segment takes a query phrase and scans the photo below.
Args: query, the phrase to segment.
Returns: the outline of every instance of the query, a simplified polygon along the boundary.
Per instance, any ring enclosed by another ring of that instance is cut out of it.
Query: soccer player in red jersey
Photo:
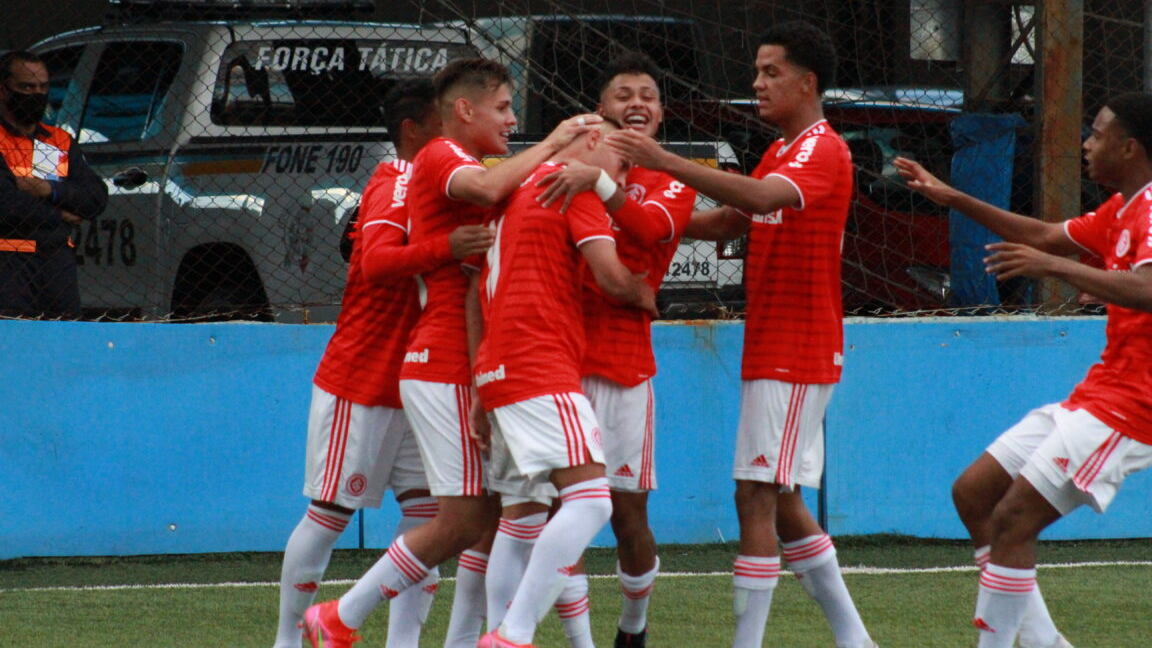
[[[400,395],[419,447],[431,492],[439,507],[434,519],[397,537],[384,556],[341,599],[313,606],[305,613],[305,634],[315,645],[336,648],[352,644],[356,630],[376,606],[423,580],[428,571],[448,558],[461,554],[449,642],[467,642],[467,635],[478,636],[485,609],[484,582],[487,554],[479,543],[496,521],[492,503],[485,490],[485,468],[469,422],[473,394],[466,301],[476,298],[475,283],[480,261],[478,257],[433,268],[418,275],[421,311],[407,345],[400,376]],[[501,64],[483,59],[459,59],[448,64],[433,80],[445,136],[431,140],[418,154],[407,190],[410,224],[407,244],[420,248],[464,225],[480,225],[488,209],[513,191],[535,167],[601,120],[592,114],[566,120],[542,142],[488,169],[479,160],[485,156],[507,154],[509,135],[516,125],[508,72]]]
[[[492,224],[497,242],[490,249],[480,282],[485,329],[475,364],[475,380],[479,397],[492,422],[492,464],[505,463],[499,455],[506,452],[523,489],[509,491],[510,480],[502,480],[501,493],[514,495],[526,492],[536,483],[547,480],[557,489],[562,505],[541,531],[519,585],[501,624],[482,638],[480,648],[530,647],[538,622],[551,607],[584,549],[612,513],[599,426],[590,404],[581,391],[581,364],[585,335],[581,303],[583,264],[606,294],[621,303],[655,314],[654,290],[642,278],[634,275],[617,257],[612,227],[601,202],[591,191],[576,196],[563,214],[558,203],[545,207],[536,199],[543,190],[535,182],[557,168],[554,162],[545,163],[514,193]],[[603,143],[603,134],[618,128],[607,121],[555,156],[601,167],[613,176],[622,175],[627,163]]]
[[[385,488],[392,488],[403,512],[397,535],[432,517],[437,504],[430,496],[415,439],[402,410],[398,386],[400,366],[409,333],[420,311],[414,273],[485,250],[493,239],[483,226],[463,226],[421,250],[404,247],[408,223],[406,189],[415,153],[441,131],[430,80],[401,81],[385,98],[387,127],[396,147],[397,160],[380,164],[363,192],[341,314],[315,375],[309,423],[304,494],[313,500],[287,543],[282,567],[280,615],[275,648],[300,648],[302,636],[298,625],[313,599],[336,542],[357,508],[380,505]],[[390,609],[388,648],[415,648],[436,586],[437,574],[431,571],[421,584],[396,600]]]
[[[584,293],[586,347],[582,371],[584,393],[592,404],[604,436],[606,465],[613,501],[612,527],[617,540],[617,572],[623,598],[614,648],[641,648],[646,645],[648,604],[659,567],[656,542],[647,520],[648,493],[656,488],[654,457],[655,405],[651,381],[657,370],[651,342],[651,316],[643,311],[618,304],[590,283]],[[617,239],[617,254],[632,271],[644,275],[654,290],[658,289],[693,213],[697,191],[665,173],[637,166],[629,171],[622,191],[601,169],[575,163],[543,179],[550,187],[541,197],[543,205],[582,190],[595,189],[620,229]],[[647,137],[655,137],[663,118],[659,81],[661,72],[647,55],[629,52],[609,62],[603,71],[598,112]]]
[[[944,184],[913,161],[898,157],[895,164],[910,186],[940,204],[958,210],[1005,239],[988,246],[987,271],[998,279],[1054,277],[1107,302],[1106,346],[1100,359],[1065,401],[1036,408],[998,438],[957,479],[952,489],[956,508],[977,547],[976,558],[982,568],[974,620],[981,648],[1008,648],[1016,638],[1024,648],[1067,648],[1071,644],[1055,629],[1036,584],[1035,543],[1042,530],[1084,503],[1103,513],[1128,474],[1152,465],[1152,93],[1128,93],[1110,99],[1098,113],[1083,147],[1088,177],[1118,191],[1095,211],[1058,224],[1004,211]],[[1085,252],[1102,261],[1102,267],[1094,267],[1066,257]]]
[[[747,293],[741,410],[734,470],[737,510],[740,521],[740,553],[733,568],[736,619],[735,648],[760,647],[782,554],[809,594],[820,604],[840,648],[870,648],[874,645],[843,582],[833,544],[802,503],[800,486],[818,487],[823,468],[823,415],[841,373],[843,340],[840,267],[840,249],[851,196],[852,166],[847,145],[823,118],[821,95],[835,72],[835,50],[827,34],[806,23],[792,22],[774,26],[762,39],[757,53],[755,89],[760,117],[778,127],[783,137],[771,145],[750,178],[702,166],[662,150],[652,139],[628,130],[613,134],[608,141],[639,166],[665,172],[726,206],[694,217],[685,234],[699,239],[725,239],[747,232],[750,240],[744,273]]]

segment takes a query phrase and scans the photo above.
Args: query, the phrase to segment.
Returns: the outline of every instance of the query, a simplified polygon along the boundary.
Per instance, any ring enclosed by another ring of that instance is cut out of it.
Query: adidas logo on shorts
[[[765,456],[761,454],[751,461],[751,466],[756,467],[766,468],[770,468],[770,465],[767,460]]]

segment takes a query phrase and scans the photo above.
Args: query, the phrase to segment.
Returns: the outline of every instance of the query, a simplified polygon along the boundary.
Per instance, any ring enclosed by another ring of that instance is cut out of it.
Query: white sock
[[[981,573],[976,609],[973,623],[980,631],[979,648],[1011,648],[1014,642],[1030,600],[1035,583],[1036,570],[1008,568],[989,563]]]
[[[369,614],[384,600],[390,600],[409,587],[424,580],[430,570],[409,551],[404,541],[404,536],[399,536],[392,544],[384,555],[339,599],[338,612],[341,621],[349,628],[355,629],[360,627]]]
[[[779,556],[767,557],[741,555],[736,558],[734,565],[734,611],[736,618],[736,627],[733,648],[761,648],[773,593],[778,581],[780,566]]]
[[[554,606],[560,619],[571,648],[595,648],[593,643],[590,625],[588,590],[588,579],[586,574],[573,574],[568,579]]]
[[[528,563],[533,548],[539,535],[547,522],[547,511],[512,520],[501,517],[491,552],[488,574],[486,578],[488,627],[492,629],[499,627],[515,594]]]
[[[781,544],[783,557],[805,590],[820,606],[834,634],[837,648],[872,648],[873,644],[843,580],[836,556],[836,551],[831,539],[827,534],[820,534]]]
[[[302,639],[301,632],[297,625],[302,619],[304,612],[313,602],[320,582],[329,562],[335,543],[351,519],[349,515],[310,504],[305,514],[289,538],[285,549],[281,573],[279,619],[274,648],[300,648]]]
[[[533,550],[523,578],[510,607],[499,629],[501,636],[514,643],[531,643],[538,623],[553,605],[566,583],[573,567],[591,541],[611,516],[612,507],[607,478],[600,477],[575,484],[559,491],[562,505],[554,517],[546,524]]]
[[[618,625],[619,629],[628,634],[637,634],[643,631],[647,625],[646,614],[655,580],[659,572],[660,562],[657,556],[653,569],[641,575],[635,576],[624,573],[617,562],[616,568],[622,596],[622,607]]]
[[[1034,588],[1024,615],[1018,638],[1021,648],[1046,648],[1055,645],[1061,635],[1056,627],[1037,584]],[[977,566],[982,570],[989,563],[991,548],[988,544],[975,550],[974,559]]]
[[[489,555],[469,549],[459,555],[455,592],[449,624],[443,648],[475,648],[480,636],[486,614],[485,576],[489,562]]]
[[[439,571],[437,567],[432,567],[428,572],[424,579],[412,587],[406,589],[389,602],[386,648],[418,648],[420,637],[438,587]],[[402,516],[396,530],[394,540],[408,531],[428,521],[434,517],[438,509],[437,499],[433,497],[421,497],[406,500],[400,503]]]

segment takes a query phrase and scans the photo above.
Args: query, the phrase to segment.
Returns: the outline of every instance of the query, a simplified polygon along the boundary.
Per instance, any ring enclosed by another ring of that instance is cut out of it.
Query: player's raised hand
[[[662,148],[656,140],[648,136],[632,130],[625,129],[609,133],[605,138],[606,143],[625,158],[633,165],[654,170],[665,170],[664,162],[675,155]]]
[[[899,173],[907,182],[908,187],[922,194],[937,204],[947,206],[949,201],[955,190],[929,172],[921,165],[913,160],[902,157],[896,157],[893,163]]]
[[[577,137],[595,128],[604,120],[602,116],[592,113],[588,113],[575,116],[563,121],[545,138],[544,142],[552,146],[553,150],[558,151],[566,146]]]
[[[449,236],[449,241],[451,252],[456,259],[460,260],[472,255],[486,252],[495,240],[495,235],[490,228],[482,225],[460,225]]]
[[[543,207],[547,207],[561,197],[565,198],[559,213],[565,213],[575,196],[579,193],[593,189],[602,169],[574,160],[569,162],[562,168],[546,175],[535,184],[539,187],[548,187],[536,198]]]
[[[983,259],[986,272],[992,275],[998,280],[1003,280],[1018,277],[1041,278],[1052,275],[1061,264],[1076,263],[1068,259],[1042,252],[1030,246],[1017,243],[999,242],[984,246],[993,253]]]

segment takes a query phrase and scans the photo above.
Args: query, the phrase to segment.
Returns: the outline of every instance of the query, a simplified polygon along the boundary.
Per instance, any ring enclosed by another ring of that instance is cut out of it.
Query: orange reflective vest
[[[12,132],[7,128],[0,127],[0,155],[15,177],[32,177],[47,180],[58,180],[68,177],[70,148],[73,140],[67,132],[62,129],[39,123],[32,138]],[[29,239],[16,239],[0,238],[0,252],[16,252],[35,253],[37,241]]]

